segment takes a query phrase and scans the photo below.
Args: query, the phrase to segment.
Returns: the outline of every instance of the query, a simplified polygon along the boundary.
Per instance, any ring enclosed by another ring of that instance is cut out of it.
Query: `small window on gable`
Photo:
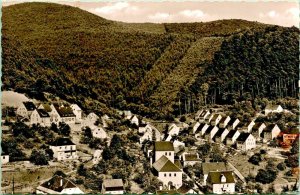
[[[167,156],[167,152],[165,152],[166,157]]]
[[[169,152],[169,156],[171,156],[171,152]]]
[[[176,177],[176,173],[174,173],[175,178]]]
[[[169,173],[169,177],[171,177],[171,173]]]
[[[166,174],[164,174],[164,177],[166,177]]]

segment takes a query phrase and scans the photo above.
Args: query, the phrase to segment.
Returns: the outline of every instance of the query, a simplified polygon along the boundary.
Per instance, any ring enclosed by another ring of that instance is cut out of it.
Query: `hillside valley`
[[[200,106],[211,104],[232,104],[239,101],[265,97],[271,99],[290,97],[297,97],[298,83],[299,46],[298,41],[299,29],[295,27],[283,27],[242,20],[224,20],[194,23],[133,24],[111,21],[74,7],[50,3],[22,3],[2,8],[2,84],[2,90],[14,90],[42,100],[44,92],[53,94],[72,103],[77,103],[86,110],[98,110],[100,114],[110,112],[110,108],[129,109],[136,113],[155,118],[169,118],[184,113],[194,112]]]

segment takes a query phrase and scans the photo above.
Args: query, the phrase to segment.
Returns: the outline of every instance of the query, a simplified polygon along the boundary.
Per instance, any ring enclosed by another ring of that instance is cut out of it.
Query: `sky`
[[[148,22],[158,23],[167,22],[203,22],[221,19],[243,19],[251,21],[256,21],[269,24],[274,24],[284,26],[295,26],[299,27],[299,4],[297,0],[289,0],[277,1],[266,0],[231,1],[179,1],[175,2],[165,1],[159,2],[154,0],[150,1],[145,0],[141,2],[131,1],[113,1],[107,2],[92,0],[84,0],[78,1],[72,0],[66,1],[52,0],[44,1],[45,2],[52,2],[74,6],[111,20],[127,22],[139,22],[137,23]],[[42,1],[44,0],[2,0],[2,5],[5,6],[22,2]]]

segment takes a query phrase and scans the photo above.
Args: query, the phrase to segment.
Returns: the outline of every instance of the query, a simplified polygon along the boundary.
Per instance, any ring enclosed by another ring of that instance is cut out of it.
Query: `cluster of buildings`
[[[241,122],[239,119],[228,116],[223,116],[219,113],[212,113],[208,110],[202,110],[197,113],[195,118],[196,122],[192,126],[192,132],[195,136],[196,139],[204,139],[211,142],[223,143],[228,146],[233,146],[240,150],[249,150],[256,147],[256,142],[262,142],[266,143],[278,137],[281,131],[277,124],[267,124],[260,122],[253,121],[246,123]],[[270,113],[269,111],[265,113]]]

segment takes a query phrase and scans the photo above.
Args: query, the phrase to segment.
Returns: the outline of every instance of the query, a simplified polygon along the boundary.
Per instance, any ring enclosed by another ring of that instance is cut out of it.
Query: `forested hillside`
[[[48,92],[72,102],[76,102],[86,109],[92,109],[99,108],[99,112],[103,112],[105,106],[124,109],[130,109],[134,112],[150,116],[165,117],[193,111],[200,105],[208,103],[230,103],[252,97],[266,97],[271,98],[291,96],[297,97],[296,82],[298,78],[299,50],[298,42],[299,30],[295,28],[287,28],[240,20],[222,20],[204,23],[166,24],[133,24],[110,21],[74,7],[49,3],[23,3],[2,8],[2,35],[3,90],[11,89],[29,94],[36,97]]]

